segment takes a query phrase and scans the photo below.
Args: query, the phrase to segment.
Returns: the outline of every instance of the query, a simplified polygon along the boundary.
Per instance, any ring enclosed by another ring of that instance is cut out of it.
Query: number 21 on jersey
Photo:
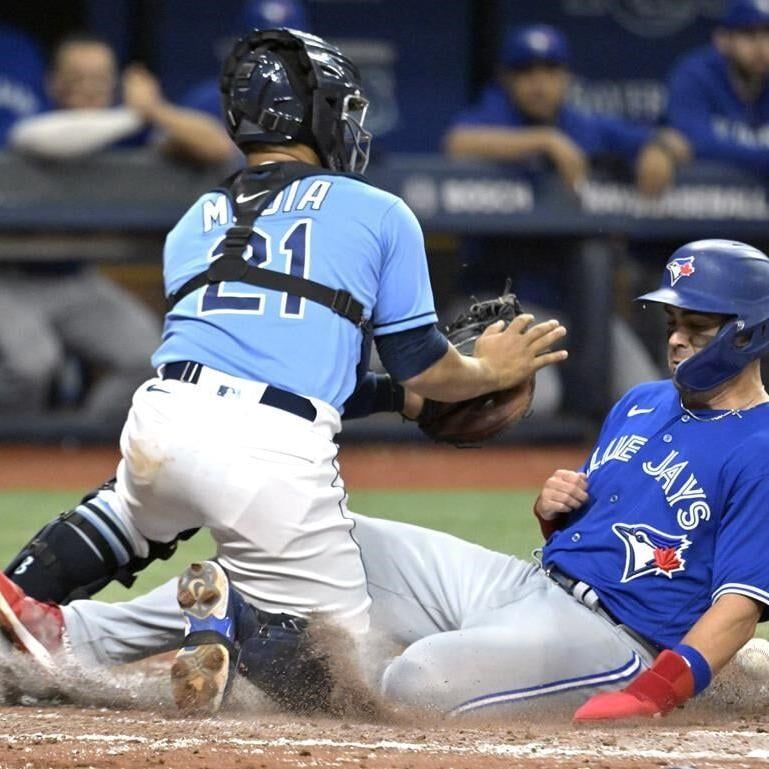
[[[267,268],[277,259],[284,258],[283,267],[286,273],[298,277],[309,278],[310,265],[312,219],[299,219],[279,239],[255,226],[249,244],[244,251],[244,258],[254,267]],[[267,298],[265,293],[236,291],[232,289],[233,283],[223,282],[207,286],[199,302],[199,315],[230,313],[264,314]],[[302,318],[304,314],[305,299],[298,296],[282,293],[280,301],[280,316],[288,318]],[[208,258],[209,263],[222,255],[221,248],[224,241],[223,236],[213,247]]]

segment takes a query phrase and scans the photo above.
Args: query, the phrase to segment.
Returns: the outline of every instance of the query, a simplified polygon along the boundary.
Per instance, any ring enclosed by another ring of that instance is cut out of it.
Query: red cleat
[[[0,628],[8,639],[19,649],[29,654],[41,665],[47,669],[54,669],[53,655],[61,646],[64,624],[61,610],[58,605],[40,602],[26,595],[22,589],[0,572]]]

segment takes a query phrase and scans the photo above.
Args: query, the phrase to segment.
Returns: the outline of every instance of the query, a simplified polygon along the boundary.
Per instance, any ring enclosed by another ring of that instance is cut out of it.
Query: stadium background
[[[549,22],[560,27],[570,39],[577,78],[571,98],[582,104],[654,123],[664,107],[664,75],[681,53],[708,40],[710,26],[723,10],[725,0],[310,0],[307,4],[315,32],[337,43],[360,63],[374,106],[371,126],[376,134],[371,177],[409,200],[425,228],[438,309],[446,310],[464,285],[457,243],[466,234],[507,239],[511,256],[526,241],[528,260],[544,259],[554,242],[576,243],[573,261],[560,266],[575,324],[570,333],[571,360],[563,409],[554,419],[532,419],[516,427],[490,449],[461,451],[431,447],[412,427],[391,416],[347,427],[342,440],[342,460],[353,509],[445,529],[486,545],[525,556],[539,540],[530,509],[536,490],[553,468],[578,464],[609,401],[605,383],[609,361],[604,329],[611,310],[626,313],[652,350],[659,352],[660,333],[628,308],[627,300],[675,244],[706,236],[736,237],[767,247],[766,218],[769,213],[764,180],[708,164],[683,171],[676,187],[655,203],[638,199],[625,178],[596,178],[586,198],[570,199],[546,173],[522,175],[519,170],[482,164],[450,163],[440,156],[440,137],[453,116],[492,74],[499,35],[511,23]],[[104,270],[161,312],[160,264],[163,235],[181,212],[221,174],[171,165],[150,151],[94,158],[72,167],[30,163],[0,152],[0,259],[65,258],[73,252],[102,263]],[[217,53],[234,35],[240,1],[195,2],[191,0],[4,0],[0,18],[30,32],[46,50],[64,33],[84,27],[111,40],[124,64],[140,58],[159,76],[169,99],[179,98],[191,85],[217,72]],[[33,530],[114,472],[118,425],[86,426],[68,419],[14,420],[11,416],[0,423],[0,559],[6,562]],[[15,756],[8,730],[32,730],[5,711],[0,762],[4,766],[71,765],[76,760],[63,752],[43,760],[46,740],[18,737],[19,744],[37,746]],[[211,541],[199,535],[169,562],[155,564],[130,591],[110,586],[101,597],[117,601],[180,571],[186,561],[208,555]],[[582,750],[563,744],[564,756],[578,756],[582,767],[597,746],[604,766],[642,765],[637,741],[621,753],[622,735],[617,731]],[[659,734],[651,734],[649,761],[684,755],[677,748],[655,753]],[[461,740],[516,741],[513,734],[468,733]],[[35,729],[62,731],[42,710]],[[183,766],[202,765],[206,751],[196,758],[185,752]],[[79,730],[118,729],[113,725],[99,726],[90,718]],[[79,758],[98,762],[83,742]],[[384,756],[382,766],[408,765]],[[45,739],[68,745],[67,736]],[[70,714],[76,734],[80,714]]]

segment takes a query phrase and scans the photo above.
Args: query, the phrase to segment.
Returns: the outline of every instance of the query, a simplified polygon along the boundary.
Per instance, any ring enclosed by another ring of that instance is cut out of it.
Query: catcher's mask
[[[280,144],[298,140],[316,151],[324,167],[337,171],[363,173],[368,165],[371,135],[363,127],[369,103],[361,91],[359,70],[339,49],[316,36],[293,29],[254,30],[238,40],[223,66],[220,83],[227,130],[235,143],[241,148],[253,143]]]
[[[729,317],[715,337],[701,350],[677,366],[674,379],[679,389],[700,392],[710,390],[736,375],[751,361],[760,357],[769,347],[769,257],[749,244],[727,240],[711,239],[689,243],[676,250],[668,261],[660,288],[639,297],[635,301],[661,303],[697,312],[723,314]]]

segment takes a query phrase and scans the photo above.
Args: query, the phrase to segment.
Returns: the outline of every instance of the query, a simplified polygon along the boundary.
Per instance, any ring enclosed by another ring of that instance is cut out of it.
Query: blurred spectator
[[[48,262],[42,259],[38,262],[3,263],[0,278],[0,412],[9,415],[32,415],[47,412],[52,395],[72,371],[82,371],[83,384],[70,397],[82,400],[81,417],[94,423],[117,423],[124,418],[134,389],[151,373],[149,359],[160,338],[160,322],[146,306],[101,274],[94,266],[72,261]],[[139,142],[144,123],[137,110],[111,107],[117,82],[117,70],[112,50],[100,40],[84,36],[67,38],[57,49],[47,83],[51,100],[60,109],[22,120],[13,131],[15,146],[50,158],[76,157],[118,141]],[[151,100],[145,95],[152,77],[139,72],[126,80],[127,97],[136,102]]]
[[[668,122],[687,136],[697,158],[724,161],[769,177],[769,0],[732,0],[713,32],[712,43],[685,56],[672,71],[669,81]]]
[[[11,27],[0,25],[0,148],[5,146],[7,135],[11,127],[17,120],[39,112],[43,104],[43,59],[34,42],[22,32]]]
[[[538,157],[549,160],[566,183],[574,188],[586,179],[591,161],[604,156],[620,158],[634,167],[637,187],[643,194],[657,195],[673,180],[676,164],[688,158],[688,143],[676,132],[669,129],[656,129],[614,117],[582,112],[566,103],[570,77],[570,54],[567,42],[559,30],[547,25],[535,25],[511,30],[504,40],[499,57],[497,78],[484,89],[479,102],[460,114],[445,138],[446,151],[453,157],[480,157],[512,162]]]
[[[141,65],[128,66],[120,81],[115,53],[105,41],[86,33],[66,37],[53,52],[46,83],[51,108],[46,113],[17,121],[11,131],[8,142],[12,149],[32,155],[54,159],[76,158],[114,147],[137,146],[147,143],[151,137],[158,141],[163,150],[175,156],[200,163],[213,164],[225,163],[235,157],[236,151],[220,121],[203,112],[176,106],[165,100],[157,79]],[[118,84],[122,84],[122,104],[116,104]]]
[[[688,143],[673,130],[659,130],[613,117],[584,113],[567,104],[570,56],[567,41],[557,29],[542,24],[512,30],[503,41],[496,80],[486,86],[479,102],[459,115],[445,137],[445,149],[452,157],[472,157],[511,162],[545,159],[551,162],[565,183],[575,189],[586,179],[591,162],[607,154],[634,164],[637,187],[645,194],[658,194],[673,180],[676,164],[688,158]],[[541,241],[502,238],[466,239],[461,246],[462,268],[459,275],[460,293],[475,292],[479,297],[500,292],[507,275],[513,278],[513,289],[539,320],[555,316],[570,327],[563,308],[574,299],[563,282],[568,260],[573,257],[574,244],[552,239],[544,247]],[[614,315],[609,322],[610,367],[607,372],[611,399],[615,400],[634,384],[660,377],[660,370],[639,338],[622,318]],[[567,366],[562,371],[544,370],[538,374],[534,403],[535,414],[550,415],[561,407],[564,388],[560,377],[569,375]],[[448,319],[466,304],[467,299],[457,299],[443,319]]]
[[[302,0],[244,0],[238,22],[237,36],[244,34],[248,30],[253,28],[262,29],[286,27],[303,31],[311,32],[310,22]],[[218,75],[195,84],[181,99],[180,103],[187,107],[205,112],[220,119],[222,118],[221,100]],[[224,48],[229,50],[229,45]]]

